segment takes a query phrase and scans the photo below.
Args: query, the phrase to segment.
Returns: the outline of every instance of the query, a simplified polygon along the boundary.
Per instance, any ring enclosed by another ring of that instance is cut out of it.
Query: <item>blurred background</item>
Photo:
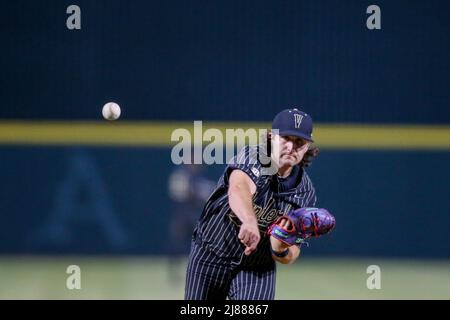
[[[296,264],[278,267],[277,299],[450,299],[450,168],[450,37],[449,2],[443,1],[290,0],[286,1],[147,1],[91,0],[4,1],[0,6],[1,43],[0,68],[0,299],[183,299],[184,271],[190,236],[205,199],[226,166],[222,165],[176,166],[171,162],[171,132],[177,128],[193,129],[193,120],[202,120],[206,126],[221,128],[267,128],[277,111],[295,106],[311,114],[315,122],[314,137],[321,152],[308,171],[318,193],[318,206],[327,208],[336,216],[337,225],[332,235],[311,241]],[[100,114],[102,106],[112,100],[122,106],[122,117],[116,121],[105,121]],[[374,3],[381,9],[381,30],[368,30],[366,9]],[[81,290],[68,290],[66,285],[68,265],[81,267]],[[67,29],[68,7],[75,3],[81,11],[81,29]],[[368,267],[375,265],[381,269],[381,289],[368,290]]]

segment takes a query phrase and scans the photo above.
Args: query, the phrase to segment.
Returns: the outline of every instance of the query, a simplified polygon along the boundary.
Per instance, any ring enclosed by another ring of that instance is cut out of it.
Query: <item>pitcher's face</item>
[[[292,167],[299,164],[303,158],[309,147],[310,143],[306,140],[296,136],[281,136],[273,133],[272,138],[272,158],[278,168],[287,166]]]

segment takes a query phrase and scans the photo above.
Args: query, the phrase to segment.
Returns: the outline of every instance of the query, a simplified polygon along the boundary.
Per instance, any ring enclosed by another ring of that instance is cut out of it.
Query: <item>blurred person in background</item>
[[[169,255],[169,281],[174,284],[180,284],[185,271],[180,268],[189,253],[192,235],[195,225],[202,211],[204,205],[215,186],[215,182],[208,179],[205,173],[204,166],[196,164],[184,164],[176,167],[170,175],[168,182],[168,191],[171,202],[170,206],[169,227],[169,239],[167,251]]]

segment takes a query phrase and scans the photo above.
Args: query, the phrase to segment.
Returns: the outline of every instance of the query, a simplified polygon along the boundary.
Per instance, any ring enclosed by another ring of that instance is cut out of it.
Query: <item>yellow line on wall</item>
[[[151,122],[111,121],[89,122],[69,121],[65,122],[45,121],[0,121],[0,145],[44,145],[67,146],[75,145],[98,146],[115,146],[170,147],[177,143],[171,141],[171,136],[174,130],[180,128],[188,129],[193,138],[194,128],[194,122]],[[316,124],[314,128],[314,138],[317,145],[322,148],[333,149],[422,150],[450,150],[450,126],[412,125],[372,125],[350,124]],[[245,130],[252,128],[257,130],[271,127],[269,123],[204,122],[201,134],[211,128],[219,129],[225,138],[225,129],[232,129],[241,128]]]

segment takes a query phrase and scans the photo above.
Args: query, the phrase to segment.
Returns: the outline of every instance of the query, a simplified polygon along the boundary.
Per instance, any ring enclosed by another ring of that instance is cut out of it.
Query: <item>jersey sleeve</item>
[[[233,170],[237,169],[242,171],[248,175],[253,182],[254,182],[256,186],[261,175],[261,165],[258,159],[257,154],[257,147],[252,147],[246,146],[234,157],[230,160],[224,174],[224,181],[225,185],[229,186],[229,178]]]
[[[314,207],[316,206],[317,198],[314,187],[309,192],[306,203],[305,207]]]

